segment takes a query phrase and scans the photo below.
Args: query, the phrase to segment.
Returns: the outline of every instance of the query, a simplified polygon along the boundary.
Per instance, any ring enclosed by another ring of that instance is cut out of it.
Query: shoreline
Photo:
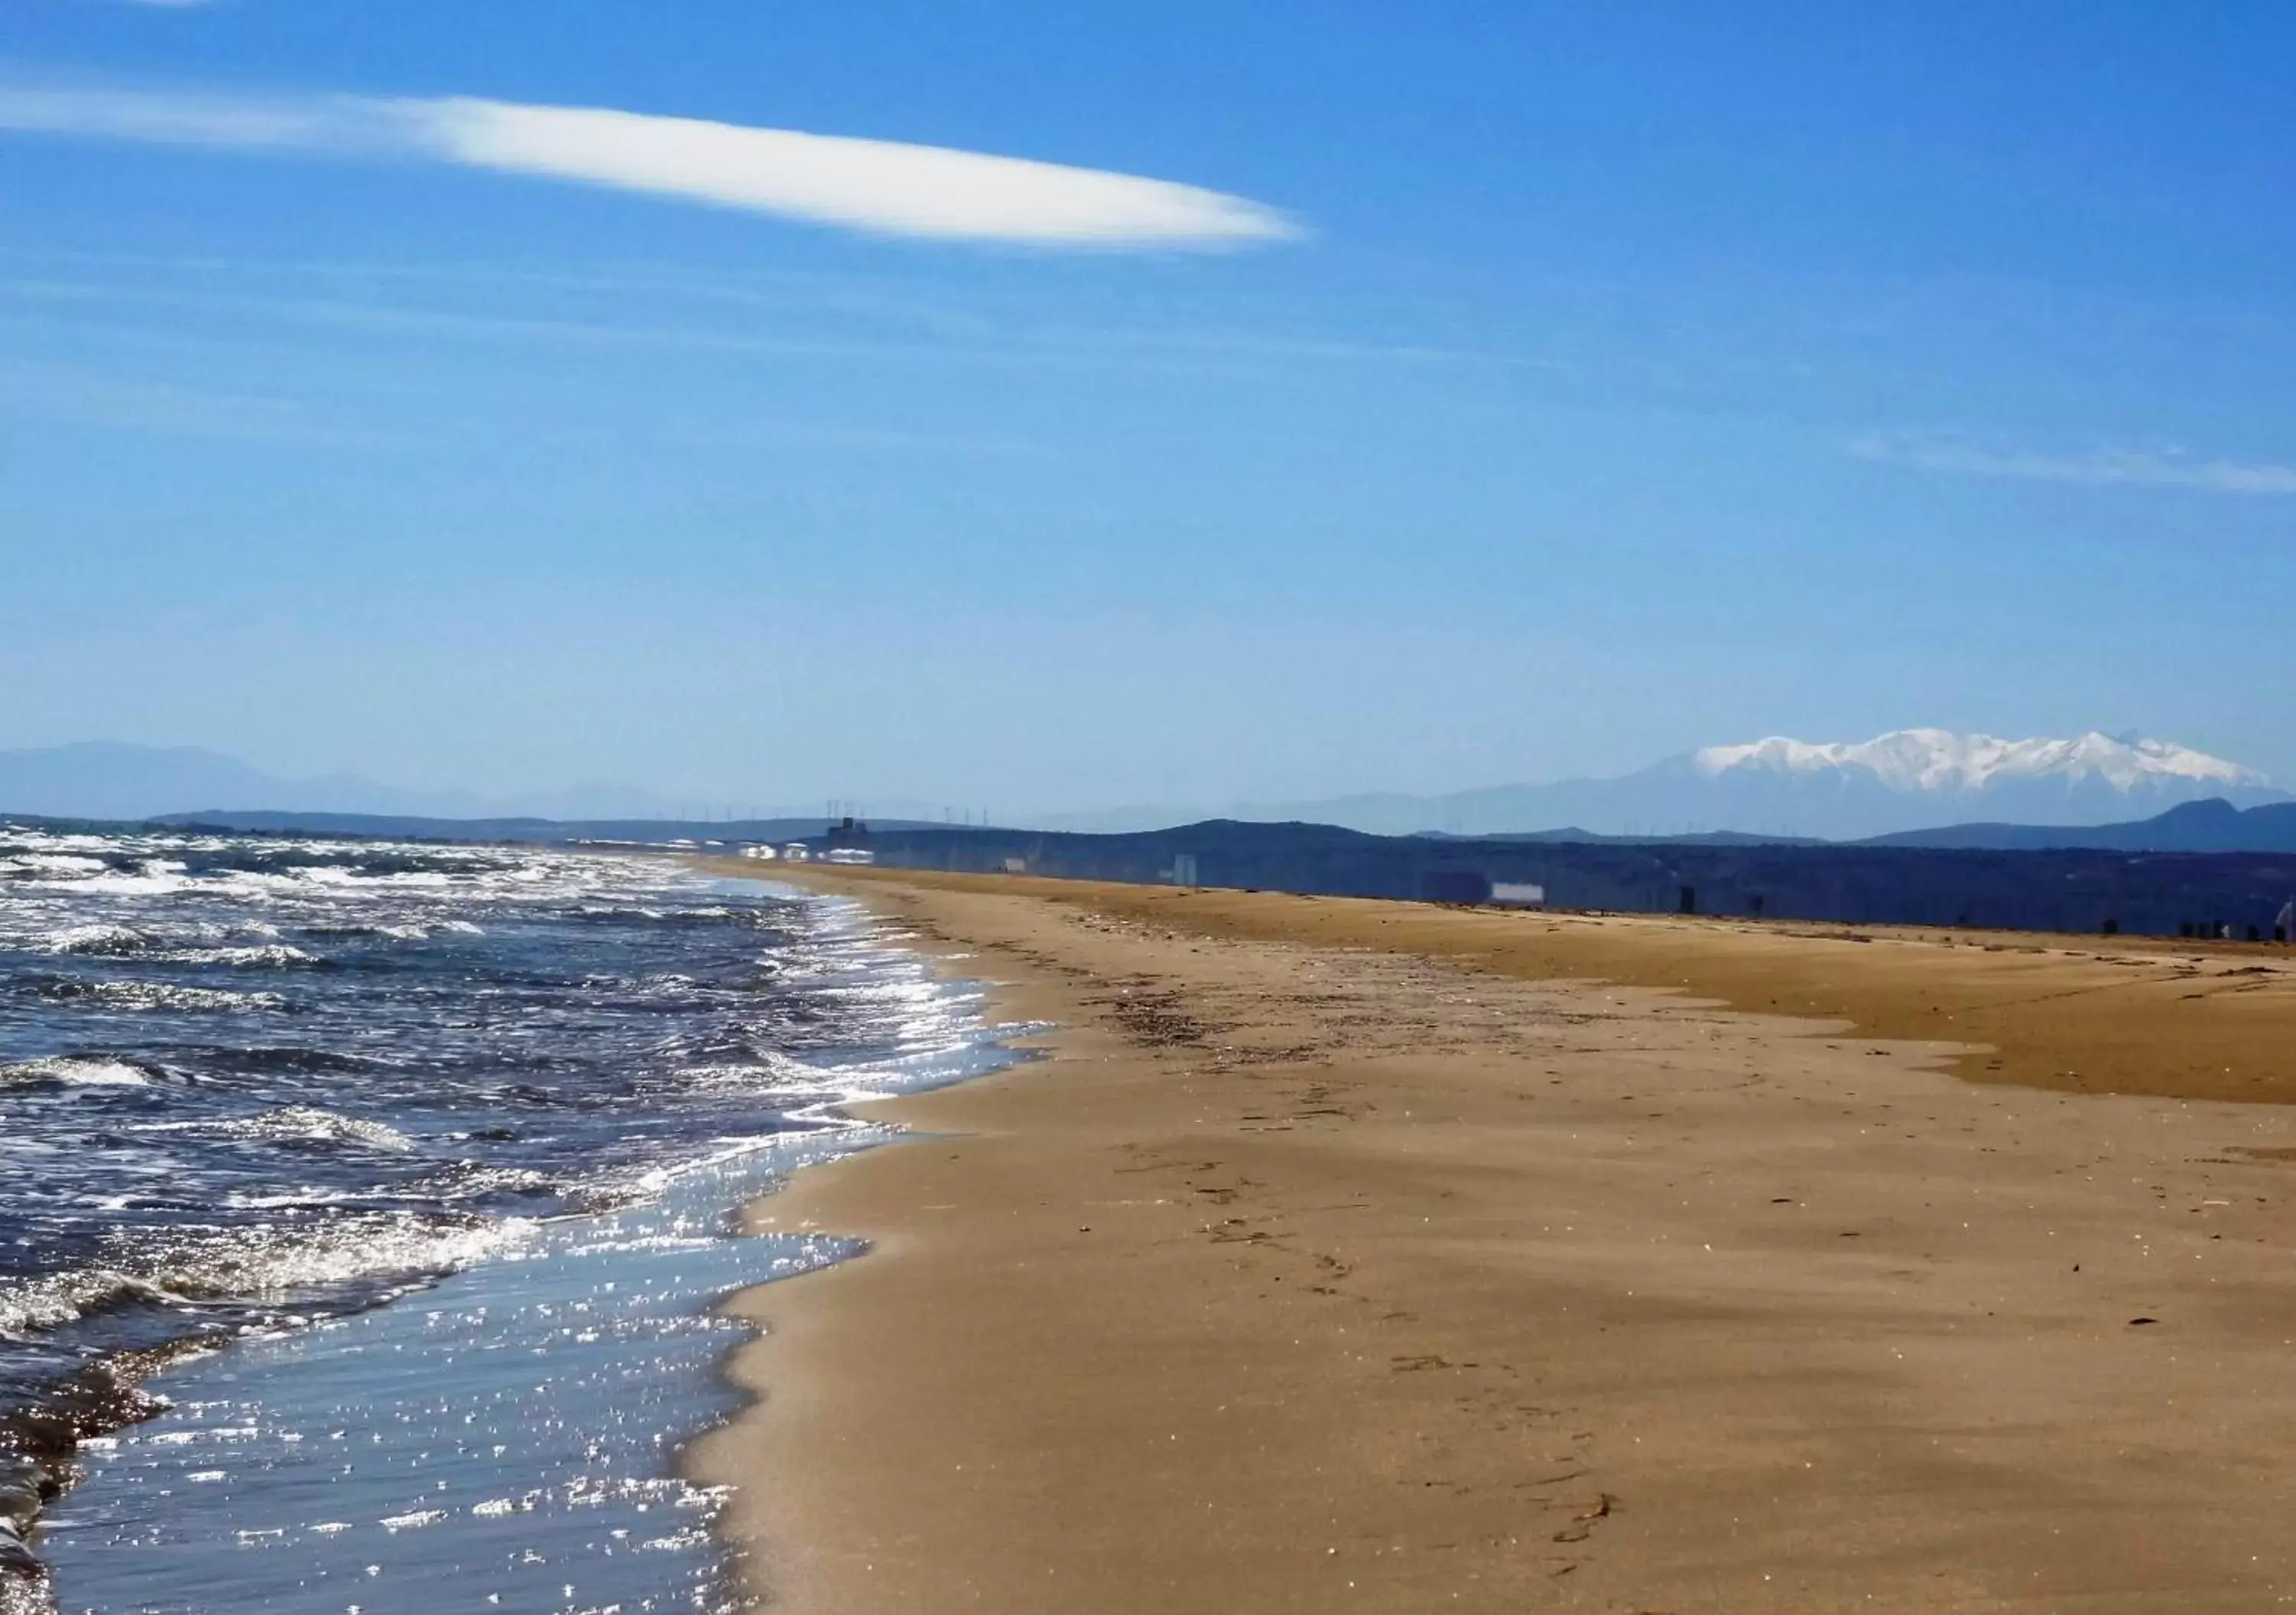
[[[898,1249],[901,1241],[883,1232],[844,1234],[797,1209],[796,1186],[875,1156],[935,1143],[931,1101],[992,1088],[1059,1054],[1065,1029],[1054,1013],[1064,1006],[1028,982],[988,978],[965,967],[979,958],[958,939],[915,927],[916,915],[888,903],[883,893],[854,889],[833,879],[810,879],[816,872],[774,864],[767,874],[730,858],[687,856],[685,860],[709,873],[776,882],[819,897],[840,898],[855,903],[879,922],[901,925],[903,934],[882,944],[922,956],[942,980],[961,980],[981,990],[986,1033],[1007,1025],[1029,1029],[1020,1036],[993,1039],[1013,1057],[988,1070],[925,1089],[841,1105],[840,1113],[889,1135],[866,1147],[808,1163],[802,1174],[790,1173],[738,1209],[739,1237],[775,1234],[851,1241],[858,1248],[816,1270],[824,1274]],[[685,1441],[671,1468],[699,1487],[726,1489],[730,1500],[713,1522],[731,1574],[744,1590],[747,1608],[800,1611],[809,1607],[800,1589],[810,1579],[788,1533],[767,1520],[737,1522],[732,1517],[768,1491],[750,1456],[740,1450],[747,1426],[774,1396],[774,1370],[755,1355],[757,1348],[786,1336],[772,1303],[793,1277],[778,1276],[720,1297],[714,1312],[738,1321],[747,1335],[722,1354],[718,1373],[742,1404],[730,1417]]]
[[[674,1017],[649,1024],[645,1049],[662,1068],[648,1103],[623,1107],[606,1161],[585,1151],[582,1191],[462,1216],[445,1243],[360,1252],[370,1271],[399,1256],[389,1283],[271,1299],[278,1317],[266,1327],[184,1337],[137,1419],[75,1431],[68,1488],[41,1513],[30,1576],[0,1578],[0,1611],[127,1607],[157,1585],[203,1609],[254,1602],[316,1609],[336,1586],[361,1602],[488,1596],[515,1608],[559,1598],[594,1606],[732,1609],[734,1567],[704,1521],[716,1502],[676,1471],[677,1448],[739,1406],[718,1365],[739,1325],[713,1313],[736,1289],[845,1254],[833,1242],[746,1237],[741,1209],[806,1162],[869,1146],[882,1132],[829,1112],[857,1099],[948,1080],[1003,1063],[970,990],[943,984],[916,952],[875,942],[873,922],[853,903],[761,901],[762,888],[656,867],[636,874],[644,894],[701,915],[716,942],[675,932],[663,954],[723,983],[718,997],[673,1002]],[[355,1095],[341,1112],[277,1108],[253,1112],[300,1129],[361,1126],[386,1163],[414,1155],[442,1124],[406,1110],[365,1120]],[[760,1019],[806,1054],[778,1061],[750,1042]],[[582,1031],[603,1042],[617,1029],[594,1012]],[[521,1089],[537,1104],[564,1089]]]
[[[2296,1431],[2296,1394],[2277,1386],[2296,1318],[2284,1108],[2002,1086],[2004,1069],[2119,1037],[2119,1074],[2161,1046],[2285,1048],[2286,987],[2152,951],[1963,937],[1940,964],[1853,965],[1901,942],[1751,935],[1722,924],[1479,915],[1345,901],[841,869],[790,881],[865,900],[993,987],[1000,1013],[1056,1023],[1039,1061],[867,1111],[927,1135],[808,1172],[750,1208],[750,1225],[861,1236],[872,1258],[742,1292],[730,1309],[769,1330],[726,1365],[750,1406],[687,1450],[688,1472],[738,1488],[722,1529],[743,1548],[751,1595],[790,1611],[1016,1607],[1798,1609],[1842,1607],[2254,1609],[2296,1590],[2272,1437]],[[1899,1023],[1985,1018],[2007,1057],[1688,997],[1732,974],[1778,998],[1897,995]]]

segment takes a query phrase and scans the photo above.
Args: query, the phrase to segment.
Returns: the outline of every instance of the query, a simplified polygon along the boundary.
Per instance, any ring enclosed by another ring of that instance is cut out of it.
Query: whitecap
[[[144,1275],[111,1267],[86,1268],[0,1287],[0,1336],[55,1330],[124,1300],[143,1300],[179,1307],[226,1298],[258,1299],[375,1279],[402,1277],[410,1286],[492,1257],[507,1255],[530,1241],[540,1226],[535,1219],[512,1217],[477,1226],[441,1228],[410,1217],[380,1223],[360,1219],[357,1224],[272,1244],[188,1252]]]
[[[311,962],[312,955],[291,945],[274,943],[257,946],[230,947],[179,950],[157,955],[165,963],[217,965],[231,968],[284,968]]]
[[[19,855],[6,860],[5,868],[29,874],[68,875],[100,873],[109,867],[103,859],[71,854],[31,852]]]
[[[412,1152],[416,1144],[409,1135],[384,1123],[344,1115],[316,1106],[292,1104],[228,1126],[230,1130],[242,1135],[266,1139],[354,1143],[396,1153]]]
[[[144,896],[163,895],[184,889],[196,884],[192,876],[167,870],[150,872],[118,872],[56,879],[32,880],[21,883],[34,889],[63,890],[76,895]]]
[[[151,1086],[152,1072],[130,1062],[97,1056],[51,1056],[0,1068],[0,1085],[26,1084],[49,1084],[70,1087],[145,1087]]]
[[[111,1268],[97,1268],[55,1275],[0,1288],[0,1336],[20,1336],[28,1332],[51,1330],[68,1324],[113,1301],[132,1298],[159,1299],[164,1293],[151,1283]]]
[[[113,955],[135,952],[147,947],[149,939],[143,932],[124,925],[89,922],[51,933],[41,941],[45,951],[66,955]]]
[[[84,996],[108,1008],[132,1011],[168,1011],[226,1012],[239,1010],[283,1008],[286,1001],[275,993],[258,992],[252,993],[156,983],[128,981],[104,981],[86,985]]]

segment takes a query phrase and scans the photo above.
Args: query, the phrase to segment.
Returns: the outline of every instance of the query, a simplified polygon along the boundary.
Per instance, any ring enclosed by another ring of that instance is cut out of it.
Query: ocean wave
[[[115,849],[120,843],[116,836],[89,832],[57,832],[11,825],[1,831],[15,847],[36,852],[81,852],[101,855]]]
[[[59,955],[98,956],[121,956],[144,951],[152,945],[152,939],[145,933],[132,927],[113,923],[94,922],[68,927],[40,938],[40,950]]]
[[[158,962],[238,969],[279,969],[323,963],[322,960],[302,949],[284,943],[267,943],[257,945],[178,949],[152,955]]]
[[[758,1050],[741,1060],[682,1066],[676,1073],[679,1086],[695,1092],[725,1094],[794,1095],[814,1098],[849,1092],[855,1077],[852,1070],[823,1069],[771,1050]]]
[[[225,1116],[201,1116],[142,1121],[125,1130],[138,1135],[208,1140],[231,1144],[266,1144],[352,1146],[393,1155],[415,1154],[420,1147],[413,1137],[389,1124],[347,1115],[313,1104],[291,1104],[252,1113]],[[308,1197],[299,1189],[291,1199],[299,1201]]]
[[[28,852],[0,859],[0,876],[45,876],[100,873],[111,865],[102,857],[56,852]]]
[[[422,1188],[444,1202],[450,1203],[515,1197],[521,1198],[556,1197],[563,1193],[564,1185],[559,1178],[536,1168],[512,1166],[492,1165],[459,1161],[423,1182]]]
[[[365,1306],[526,1243],[539,1225],[534,1218],[507,1217],[486,1221],[396,1213],[344,1219],[304,1234],[264,1236],[203,1246],[195,1242],[163,1256],[145,1271],[106,1264],[0,1285],[0,1338],[48,1334],[119,1307],[143,1304],[186,1312],[186,1327],[212,1328],[217,1321],[207,1312],[217,1303],[236,1301],[259,1308],[324,1300],[328,1291],[357,1291],[343,1299]]]
[[[294,883],[308,887],[332,889],[359,888],[369,889],[436,889],[448,887],[463,877],[452,871],[431,869],[406,869],[380,872],[369,872],[332,864],[307,865],[290,872],[284,878]]]
[[[370,1203],[375,1197],[370,1194],[348,1191],[328,1191],[311,1187],[275,1193],[253,1193],[235,1191],[224,1196],[221,1204],[226,1209],[238,1211],[301,1210]]]
[[[250,1045],[237,1045],[226,1051],[210,1051],[209,1061],[236,1072],[289,1075],[360,1075],[393,1070],[392,1061],[319,1046]],[[257,994],[250,996],[269,997],[273,995]]]
[[[867,1124],[823,1116],[815,1126],[807,1126],[798,1111],[783,1118],[787,1126],[776,1132],[741,1138],[718,1140],[714,1148],[698,1151],[685,1158],[615,1174],[586,1186],[579,1198],[582,1210],[591,1212],[611,1210],[656,1200],[677,1181],[774,1147],[786,1135],[826,1127],[847,1127],[857,1131]]]
[[[286,1008],[286,1000],[274,992],[248,992],[135,980],[87,980],[67,977],[48,979],[31,984],[40,996],[59,1002],[84,1001],[105,1009],[129,1012],[219,1012],[254,1010],[274,1011]]]
[[[409,1153],[418,1148],[414,1138],[385,1123],[347,1116],[317,1106],[291,1105],[233,1121],[206,1124],[237,1137],[266,1141],[355,1144],[394,1153]]]
[[[57,1275],[0,1288],[0,1338],[21,1338],[62,1328],[105,1308],[131,1300],[184,1301],[156,1283],[107,1267]]]
[[[109,871],[102,873],[31,878],[20,882],[24,887],[37,890],[69,892],[76,896],[144,897],[160,896],[180,891],[195,884],[195,881],[177,865],[135,871]]]
[[[102,1056],[53,1056],[0,1067],[0,1086],[41,1085],[62,1087],[149,1087],[162,1072],[135,1062]]]
[[[324,923],[301,926],[299,932],[307,938],[351,940],[381,939],[424,942],[438,935],[481,936],[485,934],[481,927],[461,920],[399,920],[380,919],[367,922]]]

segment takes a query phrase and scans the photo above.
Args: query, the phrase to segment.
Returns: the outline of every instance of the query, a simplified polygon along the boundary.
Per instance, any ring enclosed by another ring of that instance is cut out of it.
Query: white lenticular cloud
[[[1090,250],[1219,249],[1295,239],[1300,228],[1277,210],[1247,200],[1174,182],[953,149],[594,109],[527,105],[478,99],[254,98],[0,85],[0,129],[168,144],[418,159],[602,186],[877,234]]]
[[[1257,203],[1179,184],[958,150],[598,110],[524,106],[475,99],[421,103],[407,110],[445,156],[463,163],[619,187],[861,229],[906,234],[1078,245],[1206,244],[1278,239],[1295,233],[1281,217]]]

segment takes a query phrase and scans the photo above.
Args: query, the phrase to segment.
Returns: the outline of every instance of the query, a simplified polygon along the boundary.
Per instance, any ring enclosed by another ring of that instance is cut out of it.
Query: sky
[[[2296,780],[2296,10],[2280,4],[1976,6],[1182,0],[1123,8],[1001,0],[10,0],[0,39],[0,747],[102,739],[210,747],[286,775],[351,771],[412,788],[511,793],[603,779],[745,803],[899,798],[1009,811],[1423,791],[1620,773],[1693,747],[1779,734],[1839,741],[1917,725],[2017,736],[2141,730]]]

